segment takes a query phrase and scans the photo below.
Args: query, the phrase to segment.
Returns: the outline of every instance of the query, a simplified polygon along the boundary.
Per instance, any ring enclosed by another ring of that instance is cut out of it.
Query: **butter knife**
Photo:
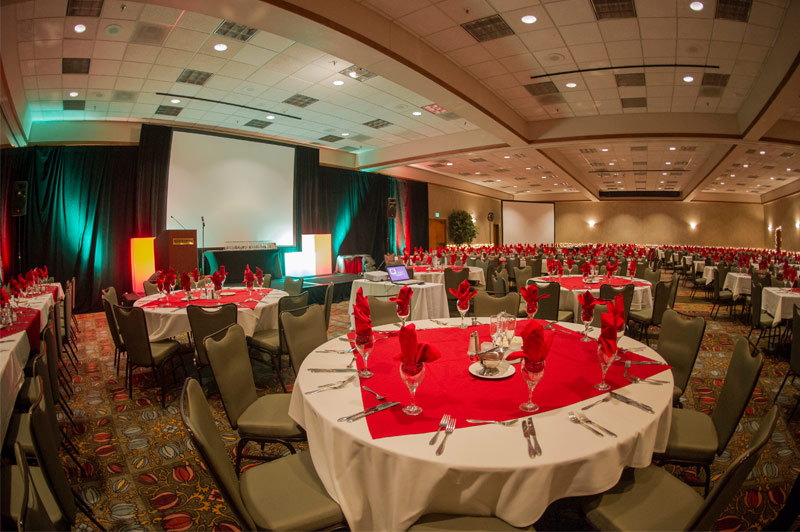
[[[535,448],[535,452],[537,456],[542,456],[542,450],[538,441],[535,428],[534,426],[532,417],[528,417],[528,427],[534,443]]]
[[[530,437],[530,432],[527,426],[527,421],[523,419],[521,426],[523,435],[528,445],[528,453],[530,458],[535,458],[536,454],[535,448],[533,446]]]
[[[340,373],[357,372],[357,369],[337,368],[309,368],[308,371],[312,373]]]
[[[658,361],[650,360],[634,360],[630,361],[620,360],[620,362],[627,363],[629,363],[633,365],[667,365],[666,363]]]
[[[616,399],[620,400],[620,401],[630,405],[641,409],[647,412],[654,414],[654,410],[650,406],[625,396],[617,393],[613,391],[609,391],[610,395]]]
[[[399,402],[388,402],[362,411],[351,415],[340,418],[336,421],[341,422],[353,422],[357,420],[367,416],[398,405],[401,403]]]

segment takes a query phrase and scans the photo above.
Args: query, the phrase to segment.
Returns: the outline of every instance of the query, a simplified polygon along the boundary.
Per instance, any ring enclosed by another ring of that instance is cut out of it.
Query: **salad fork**
[[[583,427],[592,432],[599,437],[603,437],[603,434],[592,427],[588,424],[583,422],[578,418],[574,412],[569,412],[568,415],[569,420],[574,423]]]
[[[442,454],[444,451],[445,444],[449,436],[454,430],[456,425],[456,421],[455,417],[450,417],[447,424],[445,431],[445,435],[442,442],[437,449],[435,454],[438,456]]]
[[[441,419],[439,424],[439,428],[429,442],[429,445],[434,445],[437,439],[440,432],[445,429],[448,423],[450,418],[450,414],[444,414]]]

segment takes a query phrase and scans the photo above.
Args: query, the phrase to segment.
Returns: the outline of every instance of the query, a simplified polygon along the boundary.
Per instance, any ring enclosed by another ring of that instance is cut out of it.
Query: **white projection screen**
[[[555,225],[554,204],[550,203],[540,203],[513,201],[502,201],[502,210],[503,244],[536,244],[541,243],[554,244],[554,229]]]
[[[181,229],[179,222],[189,229],[198,229],[198,245],[201,237],[201,217],[205,218],[205,247],[221,247],[228,241],[272,240],[280,246],[294,246],[294,148],[262,142],[174,130],[170,157],[167,202],[167,229]]]

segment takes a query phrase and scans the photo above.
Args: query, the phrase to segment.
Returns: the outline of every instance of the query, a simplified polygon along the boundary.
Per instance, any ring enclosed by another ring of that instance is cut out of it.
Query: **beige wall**
[[[762,205],[725,203],[646,201],[608,201],[604,202],[560,202],[555,204],[556,227],[555,232],[556,242],[600,242],[650,244],[674,244],[764,247],[764,210]],[[588,220],[596,221],[595,228],[589,228]],[[697,222],[697,229],[691,229],[689,222]]]
[[[800,251],[800,230],[797,226],[800,221],[800,192],[784,198],[764,205],[764,222],[761,229],[765,243],[765,247],[773,248],[775,244],[774,239],[774,229],[782,225],[782,250]],[[768,229],[769,224],[773,227],[771,234]]]
[[[488,212],[493,212],[495,216],[495,223],[499,223],[501,210],[501,201],[499,200],[440,186],[429,184],[428,189],[429,219],[434,218],[436,212],[440,212],[440,219],[446,219],[453,210],[464,210],[474,215],[478,229],[478,234],[473,243],[489,243],[491,239],[491,223],[487,219]]]

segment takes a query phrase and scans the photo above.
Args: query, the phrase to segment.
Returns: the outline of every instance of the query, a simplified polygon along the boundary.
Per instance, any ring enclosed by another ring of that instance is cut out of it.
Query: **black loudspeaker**
[[[387,198],[387,218],[396,218],[397,210],[397,199],[393,198]]]
[[[487,220],[490,222],[492,222],[494,219],[494,214],[493,212],[489,212],[487,216]]]
[[[22,216],[26,215],[27,211],[28,181],[14,181],[12,188],[12,197],[11,206],[12,216]]]

